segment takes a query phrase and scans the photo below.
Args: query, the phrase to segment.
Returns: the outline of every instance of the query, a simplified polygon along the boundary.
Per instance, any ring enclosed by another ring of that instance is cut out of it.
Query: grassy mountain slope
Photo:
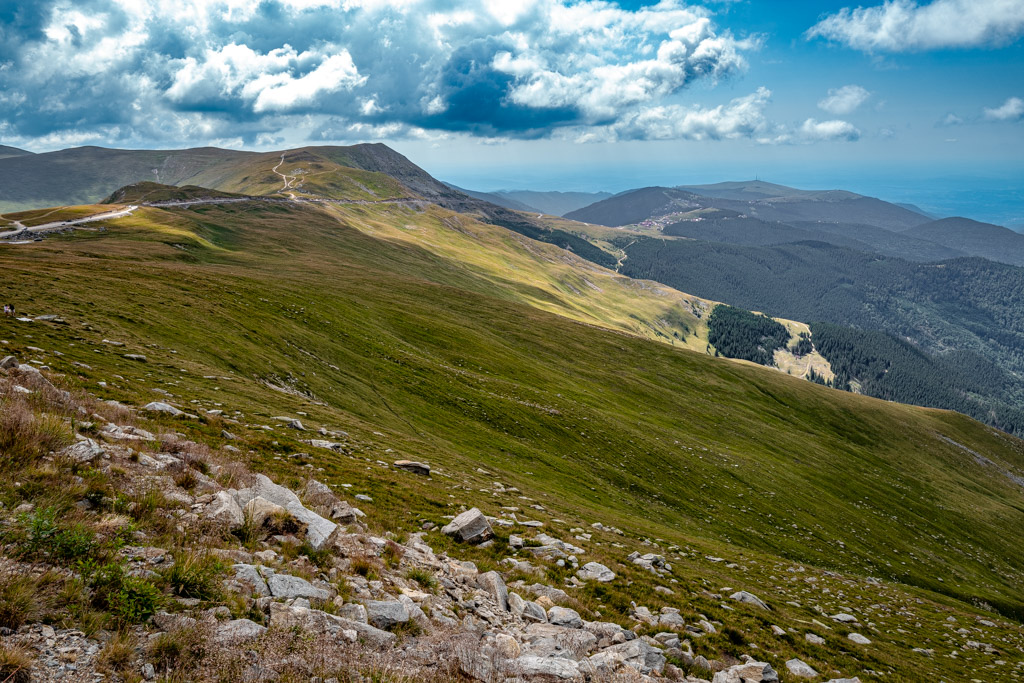
[[[10,146],[0,145],[0,159],[12,157],[24,156],[34,154],[31,152]]]
[[[1024,264],[1024,235],[1004,227],[960,217],[953,217],[919,225],[902,232],[902,235],[933,242],[974,256],[978,256],[1002,263],[1020,266]]]
[[[232,163],[249,157],[252,153],[210,148],[165,151],[153,150],[122,150],[93,147],[82,147],[53,152],[0,159],[0,184],[4,189],[0,204],[0,212],[6,212],[57,205],[87,204],[101,200],[120,187],[139,181],[155,181],[167,184],[183,183],[200,171],[225,163]]]
[[[297,409],[400,453],[463,469],[486,468],[542,497],[557,513],[584,519],[595,514],[661,537],[710,540],[857,573],[874,574],[1019,612],[1024,553],[1014,539],[1024,530],[1024,492],[1003,473],[1024,471],[1020,443],[959,415],[900,406],[824,389],[802,381],[580,324],[510,301],[511,296],[458,264],[403,242],[371,237],[314,208],[241,205],[169,211],[147,209],[112,224],[106,234],[81,233],[4,253],[9,274],[0,295],[18,301],[19,309],[61,314],[70,321],[60,366],[92,381],[104,379],[145,401],[157,386],[202,401],[224,401],[258,420]],[[118,351],[99,343],[101,338],[121,339],[146,353],[149,364],[125,364]],[[997,465],[982,465],[946,438],[983,454]]]

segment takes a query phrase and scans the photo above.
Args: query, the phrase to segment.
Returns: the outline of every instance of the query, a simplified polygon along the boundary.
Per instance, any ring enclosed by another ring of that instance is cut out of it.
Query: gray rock
[[[343,636],[345,631],[354,631],[361,642],[374,648],[384,650],[393,647],[398,638],[393,634],[376,628],[368,624],[362,623],[308,608],[291,606],[275,602],[270,604],[270,626],[274,628],[288,629],[297,628],[310,633]]]
[[[862,683],[858,677],[852,678],[831,679],[826,683]]]
[[[402,602],[396,601],[368,601],[365,606],[366,608],[368,624],[380,629],[390,629],[399,624],[407,622],[409,618],[408,612]]]
[[[182,415],[184,412],[176,408],[167,403],[158,401],[154,402],[151,402],[144,406],[143,410],[151,412],[155,412],[168,414],[174,416]]]
[[[666,659],[659,649],[653,647],[640,638],[623,643],[613,645],[590,657],[589,662],[598,672],[611,673],[623,666],[628,666],[645,675],[653,673],[660,674],[664,669]]]
[[[745,664],[733,666],[718,672],[714,676],[712,683],[779,683],[778,675],[768,663],[762,662],[749,662]]]
[[[795,658],[787,661],[786,664],[787,669],[795,676],[805,678],[814,678],[819,675],[817,671],[801,660]]]
[[[305,431],[305,428],[299,419],[290,419],[287,423],[288,427],[298,431]]]
[[[423,476],[430,476],[430,466],[427,464],[415,461],[405,460],[398,460],[393,463],[393,466],[397,469],[399,469]]]
[[[685,621],[681,615],[677,612],[670,612],[659,615],[658,620],[658,624],[669,628],[681,628],[685,627]]]
[[[576,573],[577,578],[584,581],[595,581],[603,583],[612,581],[616,578],[616,574],[610,569],[604,565],[596,562],[588,562],[581,567]]]
[[[524,613],[526,602],[522,597],[515,593],[508,593],[508,600],[509,610],[514,616],[522,617]]]
[[[366,608],[362,605],[357,603],[345,603],[338,611],[338,616],[361,623],[368,623],[368,616]]]
[[[267,628],[252,621],[247,619],[239,619],[226,622],[219,625],[216,630],[216,639],[222,641],[231,641],[248,640],[258,637],[267,631]]]
[[[267,585],[272,596],[289,599],[294,598],[304,598],[326,600],[330,594],[326,589],[317,588],[301,577],[285,574],[274,574],[267,579]]]
[[[522,618],[526,621],[537,623],[547,623],[547,614],[542,606],[533,601],[525,601],[522,616]]]
[[[16,357],[12,355],[9,355],[0,360],[0,369],[12,369],[18,367],[19,363]]]
[[[218,491],[213,497],[212,501],[206,505],[204,512],[205,518],[224,528],[230,530],[241,527],[244,523],[243,511],[233,497],[225,491]]]
[[[69,446],[62,451],[64,456],[80,464],[84,464],[89,463],[100,458],[104,455],[104,451],[94,439],[84,438]]]
[[[509,671],[519,677],[546,676],[564,680],[577,680],[582,681],[584,677],[579,670],[578,664],[574,660],[558,657],[541,657],[528,655],[519,657],[509,662]]]
[[[147,663],[142,666],[141,671],[142,677],[146,680],[152,680],[156,678],[156,671],[154,665],[150,663]]]
[[[227,440],[237,440],[237,436],[227,430],[222,430],[221,437]]]
[[[556,604],[568,601],[569,597],[565,591],[544,584],[537,583],[526,586],[526,590],[539,597],[546,597]]]
[[[256,483],[253,487],[236,492],[234,497],[239,504],[243,506],[254,498],[260,497],[284,508],[298,520],[307,525],[307,531],[306,538],[315,549],[321,549],[337,528],[335,523],[320,516],[304,507],[296,494],[285,487],[277,485],[264,475],[258,473]]]
[[[730,596],[731,599],[747,604],[753,605],[765,610],[770,609],[762,600],[755,595],[746,591],[738,591]]]
[[[311,478],[302,489],[302,498],[310,504],[328,506],[328,507],[341,502],[327,484]]]
[[[249,564],[240,563],[232,566],[237,580],[252,587],[254,593],[262,597],[270,596],[270,591],[265,580],[257,567]]]
[[[853,642],[860,645],[867,645],[871,644],[871,640],[864,636],[858,633],[848,633],[848,639]]]
[[[823,638],[813,633],[805,633],[805,640],[810,643],[816,645],[823,645],[825,642]]]
[[[839,613],[832,616],[831,619],[838,622],[843,623],[854,623],[859,620],[854,616],[846,613]]]
[[[145,355],[137,354],[125,354],[122,356],[126,359],[139,362],[147,362],[147,359]]]
[[[500,609],[504,611],[509,611],[509,598],[507,588],[501,575],[495,571],[490,571],[480,575],[477,579],[478,585],[484,590],[488,592],[495,601]]]
[[[583,628],[583,623],[579,613],[574,610],[567,608],[555,606],[549,609],[547,613],[547,622],[553,625],[569,628]]]
[[[493,530],[483,513],[478,508],[472,508],[455,517],[450,523],[442,528],[442,533],[453,537],[462,542],[473,544],[481,543],[493,537]]]

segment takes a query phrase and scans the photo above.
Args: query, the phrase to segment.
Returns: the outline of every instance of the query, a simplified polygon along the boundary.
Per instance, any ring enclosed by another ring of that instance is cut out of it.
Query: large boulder
[[[252,487],[235,492],[234,496],[239,505],[243,506],[251,500],[260,497],[285,509],[300,522],[307,525],[306,539],[316,549],[322,548],[337,528],[335,523],[322,517],[303,506],[297,495],[290,490],[273,482],[267,477],[261,474],[256,474],[256,482]]]
[[[626,642],[611,646],[590,657],[588,661],[597,671],[610,674],[623,666],[631,667],[641,674],[648,675],[654,672],[661,675],[666,663],[666,658],[659,649],[652,646],[640,639],[634,639]]]
[[[286,574],[273,574],[267,580],[267,585],[273,597],[286,599],[301,598],[325,600],[331,595],[328,590],[316,587],[300,577]]]
[[[211,502],[207,504],[204,510],[204,517],[215,524],[228,530],[232,530],[241,527],[244,523],[244,515],[241,508],[232,496],[225,491],[218,491]]]
[[[430,465],[421,462],[406,460],[398,460],[393,463],[393,466],[397,469],[399,469],[423,476],[430,476]]]
[[[714,676],[712,683],[778,683],[779,677],[770,664],[763,662],[749,662],[745,664],[733,666],[718,672]]]
[[[458,515],[447,525],[442,528],[443,533],[465,543],[475,544],[483,542],[493,537],[493,531],[489,522],[480,510],[475,507]]]
[[[746,591],[739,591],[730,595],[730,598],[739,602],[756,606],[767,611],[769,609],[768,605],[755,595]]]
[[[577,578],[584,581],[611,582],[616,578],[616,574],[610,569],[604,565],[596,562],[588,562],[581,567],[576,573]]]

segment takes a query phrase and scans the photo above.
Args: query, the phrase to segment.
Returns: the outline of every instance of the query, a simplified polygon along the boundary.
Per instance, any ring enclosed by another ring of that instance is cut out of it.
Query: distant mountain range
[[[562,216],[612,196],[611,192],[561,192],[555,191],[547,192],[520,190],[504,190],[492,192],[481,192],[450,185],[471,196],[514,210],[536,212],[556,216]]]

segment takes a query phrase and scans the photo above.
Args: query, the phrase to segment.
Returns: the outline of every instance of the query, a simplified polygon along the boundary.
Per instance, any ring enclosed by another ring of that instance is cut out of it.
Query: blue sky
[[[596,190],[755,177],[807,187],[840,187],[1004,223],[1024,223],[1024,0],[867,0],[867,4],[743,0],[659,3],[544,0],[53,0],[0,2],[0,143],[40,151],[87,144],[156,148],[210,145],[254,149],[385,141],[440,178],[476,189],[522,188]]]

